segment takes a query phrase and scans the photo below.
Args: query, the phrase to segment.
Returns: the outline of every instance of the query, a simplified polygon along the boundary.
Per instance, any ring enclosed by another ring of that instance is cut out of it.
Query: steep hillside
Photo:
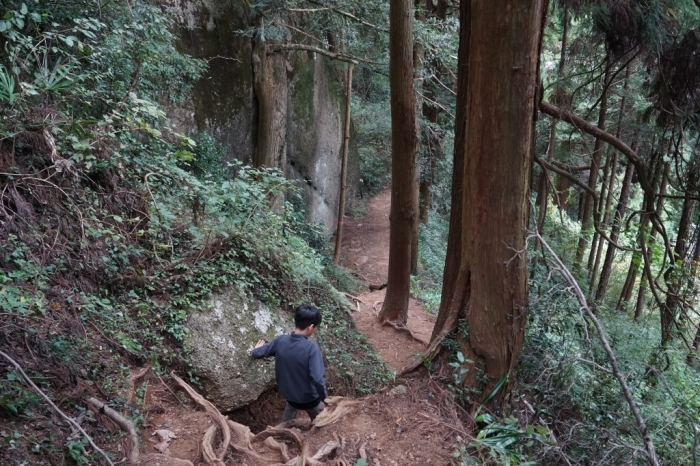
[[[0,33],[0,137],[0,347],[4,363],[1,369],[0,432],[7,447],[0,450],[2,464],[99,464],[99,454],[24,382],[20,367],[67,416],[80,420],[96,442],[117,455],[114,426],[105,428],[85,408],[90,396],[106,401],[140,426],[144,416],[138,403],[140,387],[133,387],[130,369],[149,366],[161,379],[171,370],[198,383],[182,344],[189,332],[186,324],[189,313],[214,291],[235,286],[273,308],[287,310],[303,302],[313,302],[323,310],[326,324],[318,339],[327,350],[328,366],[344,369],[329,372],[329,383],[337,394],[367,393],[381,387],[389,377],[346,315],[346,302],[326,278],[332,271],[311,244],[320,248],[326,241],[291,204],[302,205],[298,191],[276,170],[254,169],[237,162],[223,163],[225,151],[206,133],[181,134],[171,128],[163,107],[183,100],[207,64],[176,51],[167,16],[145,2],[100,5],[85,1],[57,6],[50,1],[34,3],[10,2]]]

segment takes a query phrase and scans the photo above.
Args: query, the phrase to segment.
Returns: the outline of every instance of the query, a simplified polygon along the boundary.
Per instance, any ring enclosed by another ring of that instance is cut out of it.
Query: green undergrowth
[[[544,257],[533,239],[529,244],[529,313],[525,340],[510,405],[500,414],[478,417],[475,439],[455,445],[455,456],[462,465],[491,464],[597,464],[601,465],[646,464],[639,451],[644,445],[617,379],[610,372],[610,363],[593,325],[583,314],[570,285]],[[618,364],[648,426],[662,464],[694,464],[700,439],[698,433],[700,414],[700,372],[688,358],[682,339],[665,348],[660,347],[659,309],[649,305],[637,322],[630,313],[614,310],[630,261],[629,255],[618,254],[610,280],[607,301],[596,303],[596,312],[617,359]],[[421,228],[420,244],[421,273],[413,281],[412,293],[424,300],[434,309],[439,305],[448,221],[433,211],[429,223]],[[566,264],[572,262],[580,232],[580,225],[550,203],[543,236]],[[461,386],[464,357],[452,338],[442,343],[448,353],[446,363],[450,369],[441,373],[441,379],[459,401],[468,402],[473,392]],[[589,284],[583,279],[579,283],[585,294],[589,293]],[[622,236],[621,242],[633,242],[633,235]],[[684,336],[692,341],[694,332]]]
[[[307,301],[315,304],[324,312],[324,325],[317,335],[328,364],[328,384],[337,395],[363,395],[386,385],[391,375],[352,323],[342,291],[353,291],[353,278],[329,265],[325,241],[318,228],[306,222],[299,191],[277,171],[223,162],[224,151],[205,133],[183,135],[169,125],[163,105],[183,99],[206,64],[176,52],[168,21],[161,11],[145,2],[99,5],[85,0],[57,7],[51,2],[10,2],[0,33],[5,50],[0,57],[0,350],[13,357],[60,408],[75,417],[84,409],[84,397],[95,396],[124,411],[140,427],[143,417],[140,406],[127,405],[123,395],[133,366],[150,365],[158,375],[174,370],[195,383],[182,343],[187,334],[187,313],[221,287],[236,287],[277,308],[291,308]],[[53,411],[22,382],[19,373],[3,364],[0,370],[0,463],[5,464],[96,464],[96,454],[63,429]],[[99,443],[119,440],[96,422],[83,424]]]
[[[630,408],[622,394],[619,382],[612,374],[610,362],[594,326],[584,315],[571,287],[551,265],[539,260],[530,264],[530,308],[526,337],[519,368],[520,385],[514,398],[527,401],[550,432],[548,438],[557,439],[557,445],[542,444],[532,454],[539,464],[553,464],[565,457],[573,464],[647,464],[638,453],[643,444]],[[698,420],[700,416],[700,372],[686,361],[687,351],[680,339],[664,348],[660,346],[659,310],[651,307],[635,322],[631,313],[615,310],[616,301],[629,264],[629,257],[621,255],[616,262],[608,291],[609,301],[595,303],[597,316],[614,353],[619,367],[648,426],[661,464],[693,464],[698,448]],[[579,233],[578,225],[550,205],[544,237],[562,258],[572,258]],[[529,253],[532,258],[541,256],[533,241]],[[590,286],[582,279],[580,285],[587,295]]]

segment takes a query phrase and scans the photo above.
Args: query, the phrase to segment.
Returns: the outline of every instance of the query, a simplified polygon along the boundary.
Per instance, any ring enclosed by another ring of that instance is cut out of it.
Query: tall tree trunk
[[[643,260],[641,252],[634,252],[631,260],[626,279],[616,306],[616,310],[623,310],[626,304],[630,301],[641,265]],[[655,152],[652,143],[652,152],[650,165],[653,168],[652,181],[655,190],[659,178],[661,163],[656,163],[656,161],[662,158]],[[646,235],[649,219],[643,212],[640,216],[636,244],[639,245],[642,241],[642,235]],[[660,145],[663,146],[663,139]]]
[[[586,193],[583,207],[583,211],[581,219],[581,234],[578,242],[576,254],[575,263],[580,265],[583,259],[584,254],[588,244],[588,237],[591,226],[591,219],[594,206],[594,199],[590,194]],[[602,139],[596,138],[591,160],[591,166],[589,174],[588,186],[595,191],[597,186],[598,172],[604,143]],[[610,68],[609,60],[606,59],[604,78],[603,84],[604,88],[601,100],[597,127],[604,131],[607,111],[608,95],[608,83]]]
[[[451,206],[446,260],[444,269],[440,308],[431,338],[431,347],[436,348],[435,344],[456,328],[457,322],[466,303],[464,295],[468,282],[465,275],[461,269],[461,258],[463,254],[463,247],[462,230],[464,186],[465,149],[467,118],[467,106],[459,103],[456,107],[452,181],[451,192]],[[466,103],[468,92],[470,59],[471,17],[471,1],[462,1],[460,5],[460,18],[457,81],[457,102]]]
[[[698,271],[698,266],[700,262],[700,236],[696,230],[696,235],[694,250],[691,265],[691,271],[688,277],[689,287],[689,295],[693,295],[697,292],[696,278]],[[700,367],[700,360],[697,355],[697,351],[700,346],[700,324],[696,323],[696,330],[689,354],[687,356],[687,363],[691,366],[696,368]]]
[[[614,156],[617,156],[616,152],[607,148],[605,161],[602,167],[603,173],[600,186],[601,186],[597,201],[594,201],[592,216],[598,215],[601,220],[598,228],[604,229],[606,224],[604,218],[606,210],[604,206],[607,204],[609,189],[610,170]],[[589,284],[591,281],[592,269],[595,258],[599,236],[598,230],[594,230],[586,268],[589,272]]]
[[[463,182],[453,184],[451,224],[441,304],[433,338],[451,331],[459,318],[465,318],[469,335],[458,335],[458,342],[467,361],[465,385],[487,392],[511,373],[517,363],[524,336],[527,300],[527,261],[525,257],[525,233],[528,215],[528,190],[533,148],[535,103],[539,52],[546,2],[542,0],[465,0],[461,6],[461,24],[467,35],[460,33],[458,109],[466,112],[457,116],[454,180],[461,176]],[[506,393],[503,389],[498,395],[501,401]],[[463,88],[463,73],[468,74]],[[463,59],[469,59],[465,68]]]
[[[411,253],[414,224],[417,220],[417,213],[414,208],[415,172],[417,149],[417,135],[415,105],[413,86],[413,51],[412,4],[411,0],[390,0],[390,80],[392,131],[392,171],[390,221],[389,265],[386,297],[379,315],[380,320],[397,320],[405,322],[407,318],[410,287]]]
[[[571,186],[571,180],[568,178],[561,175],[557,175],[556,196],[557,205],[559,209],[563,211],[568,213],[569,209],[569,197],[570,193],[569,190]]]
[[[443,153],[441,144],[442,140],[442,134],[434,132],[432,127],[429,125],[424,133],[424,138],[428,160],[426,164],[427,172],[422,174],[419,187],[420,205],[419,210],[420,214],[419,219],[420,223],[427,224],[429,211],[432,206],[432,194],[431,190],[437,161],[443,157]],[[447,1],[440,1],[436,4],[431,0],[426,0],[425,4],[425,8],[428,14],[433,14],[438,20],[443,21],[446,19],[447,9]],[[438,121],[438,117],[440,113],[440,108],[428,102],[423,102],[422,107],[422,114],[429,123],[435,125]],[[431,63],[435,79],[439,81],[442,77],[443,66],[439,59],[435,58]],[[425,95],[432,100],[435,100],[435,95],[431,88],[426,85]]]
[[[423,72],[425,51],[421,42],[416,40],[413,49],[414,96],[417,134],[416,151],[418,157],[418,149],[421,145],[420,136],[420,122],[418,119],[418,115],[423,105],[422,98],[416,97],[416,94],[423,94],[424,90],[423,88],[424,84]],[[411,254],[411,263],[410,274],[415,276],[418,272],[419,249],[418,245],[419,241],[420,184],[421,173],[420,172],[421,163],[417,160],[415,165],[414,178],[415,185],[413,191],[413,208],[416,213],[417,218],[412,227]],[[416,14],[416,19],[421,22],[425,22],[425,11],[422,7],[423,0],[415,0]]]
[[[539,175],[538,180],[536,204],[538,208],[537,230],[541,235],[544,230],[544,226],[548,203],[549,185],[546,171],[543,168]],[[549,143],[547,149],[547,161],[551,163],[553,158],[554,147],[556,143],[556,131],[558,120],[553,120],[550,130],[550,134]]]
[[[603,210],[603,223],[599,226],[605,230],[610,223],[612,215],[611,208],[614,192],[618,158],[616,151],[612,156],[612,162],[609,156],[606,166],[609,166],[607,193]],[[589,259],[589,264],[590,276],[589,280],[590,288],[590,297],[594,297],[595,284],[598,278],[598,272],[602,255],[604,238],[596,232],[592,245],[591,253]]]
[[[268,54],[266,43],[257,37],[253,49],[254,88],[258,106],[258,116],[257,137],[253,163],[257,167],[283,168],[286,164],[286,138],[288,93],[286,59],[283,53]]]
[[[601,228],[605,229],[610,222],[612,215],[611,208],[617,171],[617,167],[618,155],[616,150],[612,157],[612,165],[610,162],[610,155],[606,163],[606,175],[609,174],[609,185],[607,191],[607,197],[605,202],[604,219]],[[589,260],[590,277],[590,292],[592,298],[598,271],[604,243],[603,237],[596,232],[594,237],[593,246]],[[625,71],[625,80],[623,88],[623,95],[621,99],[615,137],[619,139],[622,131],[622,124],[626,108],[626,93],[629,87],[629,80],[632,68],[632,64],[628,64]],[[594,256],[593,263],[590,264],[591,260]],[[596,245],[596,236],[598,240]]]
[[[537,204],[539,209],[538,214],[537,229],[541,234],[544,229],[544,223],[546,218],[548,191],[549,193],[549,181],[544,170],[540,174],[538,188]],[[564,4],[564,10],[562,39],[559,64],[558,67],[558,76],[561,80],[564,74],[564,69],[566,61],[566,53],[568,37],[569,20],[568,9],[568,5]],[[558,120],[553,118],[550,132],[549,143],[547,149],[547,161],[551,163],[553,160],[554,149],[556,144],[556,137]],[[561,210],[562,207],[559,197],[561,193],[555,192],[555,199]],[[558,105],[568,105],[568,102],[562,102],[557,101]],[[563,178],[558,173],[558,179]],[[568,191],[566,195],[568,198]]]
[[[349,147],[352,88],[353,64],[349,63],[347,67],[346,96],[346,105],[345,120],[344,135],[342,153],[338,215],[338,220],[336,234],[336,239],[333,263],[337,265],[340,261],[345,207],[346,183],[346,176]]]
[[[634,172],[634,165],[628,161],[626,168],[618,204],[616,210],[610,237],[612,241],[617,242],[624,219],[627,202],[628,202],[632,179]],[[607,287],[611,272],[616,249],[613,244],[609,244],[604,261],[596,294],[596,300],[601,301],[605,298]],[[636,150],[635,144],[632,149]]]
[[[662,338],[662,345],[669,343],[673,338],[676,325],[676,317],[679,304],[681,300],[679,296],[683,267],[688,248],[687,247],[692,219],[695,207],[695,201],[692,197],[689,187],[686,191],[673,254],[674,260],[669,266],[664,275],[664,279],[668,289],[665,303],[661,307],[660,314]],[[688,185],[693,185],[694,182],[689,181]]]
[[[636,302],[634,316],[634,320],[638,320],[641,316],[644,310],[644,305],[646,301],[646,294],[648,283],[648,278],[644,273],[641,279]],[[661,185],[659,190],[661,195],[658,199],[656,209],[656,214],[660,215],[663,209],[668,182],[670,169],[670,165],[667,161],[664,165],[664,171],[662,177]],[[655,225],[652,225],[651,231],[648,244],[650,246],[656,243],[656,238],[658,231]],[[651,257],[648,258],[651,262]]]

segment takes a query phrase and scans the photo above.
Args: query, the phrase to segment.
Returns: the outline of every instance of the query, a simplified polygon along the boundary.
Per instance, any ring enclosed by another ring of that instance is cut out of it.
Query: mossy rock
[[[190,331],[185,343],[193,365],[193,373],[199,380],[204,390],[204,396],[223,412],[230,411],[248,404],[255,400],[275,383],[274,360],[255,360],[250,357],[250,352],[258,340],[263,339],[269,341],[282,334],[293,331],[292,315],[283,311],[271,309],[257,300],[236,289],[229,289],[214,295],[202,305],[201,309],[191,312],[187,324]]]

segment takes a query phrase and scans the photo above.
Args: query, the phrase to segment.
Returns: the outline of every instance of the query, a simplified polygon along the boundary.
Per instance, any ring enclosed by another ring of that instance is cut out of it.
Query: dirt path
[[[366,281],[368,285],[385,283],[387,279],[389,246],[389,218],[391,189],[386,188],[370,200],[368,213],[362,218],[345,217],[341,263],[345,267],[352,270]],[[370,343],[391,367],[398,371],[406,364],[412,355],[422,352],[429,341],[435,320],[428,316],[421,302],[412,298],[409,301],[408,327],[422,343],[413,339],[405,333],[399,332],[391,327],[380,325],[377,321],[377,316],[384,299],[385,291],[368,291],[356,297],[361,300],[360,309],[352,314],[359,330],[369,338]]]

